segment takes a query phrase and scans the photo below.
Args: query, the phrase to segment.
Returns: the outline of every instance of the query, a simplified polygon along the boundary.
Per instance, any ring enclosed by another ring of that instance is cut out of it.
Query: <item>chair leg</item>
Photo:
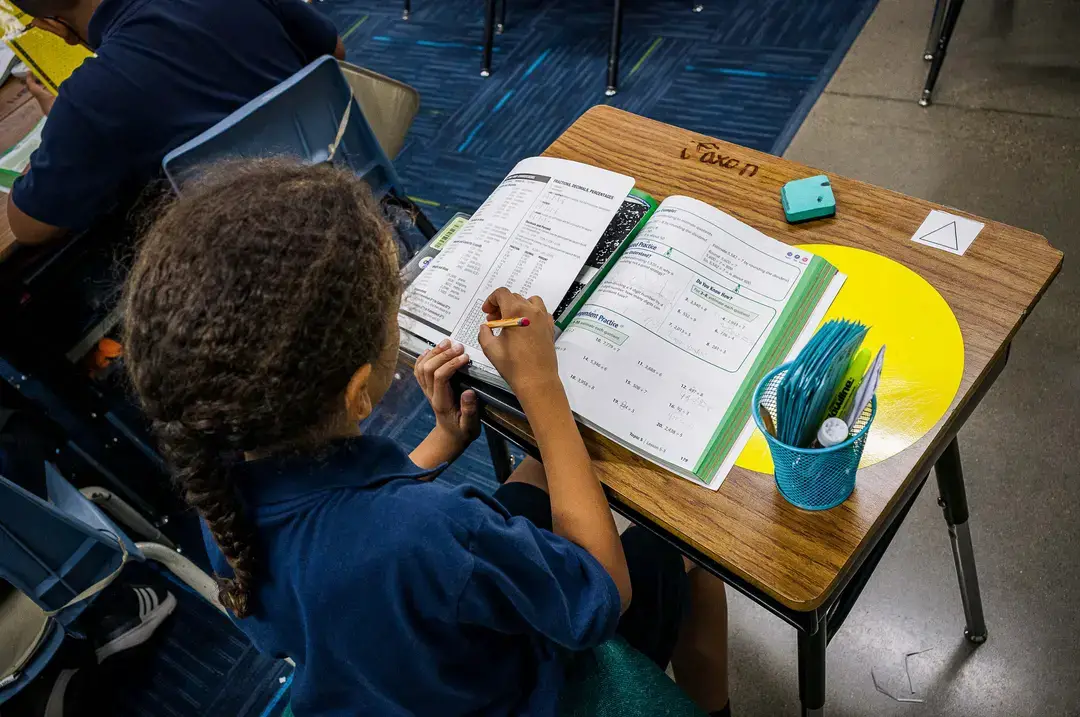
[[[481,76],[486,77],[490,76],[494,37],[495,23],[496,0],[486,0],[485,15],[484,40],[482,56],[482,63]]]
[[[947,6],[942,24],[941,33],[931,63],[922,95],[919,100],[919,104],[924,107],[930,104],[933,91],[941,71],[950,41],[963,5],[963,0],[946,0]]]
[[[80,493],[100,508],[112,518],[122,524],[125,528],[142,537],[173,549],[177,548],[173,542],[130,505],[110,491],[96,485],[80,489]]]
[[[218,599],[218,587],[214,579],[199,568],[190,560],[174,550],[155,542],[136,542],[136,546],[143,554],[147,558],[164,566],[182,582],[187,585],[221,612],[229,614]]]
[[[969,514],[957,441],[955,437],[935,464],[935,471],[940,493],[939,501],[948,527],[966,621],[965,636],[973,644],[981,644],[988,638],[968,522]]]
[[[485,424],[484,430],[497,481],[502,485],[507,480],[513,471],[513,465],[507,441],[498,433]]]
[[[932,60],[938,44],[946,8],[948,4],[948,0],[935,0],[935,4],[933,12],[932,19],[923,58],[926,62]]]
[[[409,20],[411,13],[411,0],[404,0],[404,4],[402,18],[404,20]]]
[[[507,8],[508,0],[499,0],[499,19],[496,25],[496,34],[503,34],[506,24]]]
[[[606,96],[614,96],[617,92],[619,55],[621,43],[622,9],[622,0],[614,0],[611,43],[609,52]]]
[[[824,717],[824,711],[826,680],[826,651],[828,639],[827,620],[823,611],[814,632],[810,633],[798,630],[798,666],[799,688],[802,717]]]

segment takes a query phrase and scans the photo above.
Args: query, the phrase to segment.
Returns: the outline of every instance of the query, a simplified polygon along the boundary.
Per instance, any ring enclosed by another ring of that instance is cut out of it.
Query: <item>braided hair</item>
[[[327,165],[304,166],[282,158],[227,163],[210,169],[184,188],[184,195],[166,207],[142,238],[123,296],[125,356],[130,378],[187,503],[200,513],[233,572],[232,578],[218,577],[220,601],[239,618],[252,614],[251,596],[259,574],[258,548],[228,465],[244,456],[310,448],[347,419],[344,395],[355,370],[378,359],[390,338],[399,289],[393,235],[367,185],[350,173]]]

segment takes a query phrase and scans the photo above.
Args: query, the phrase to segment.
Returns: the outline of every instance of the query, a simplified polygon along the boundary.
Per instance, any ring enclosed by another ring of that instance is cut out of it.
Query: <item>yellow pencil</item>
[[[501,328],[506,328],[520,326],[524,327],[530,325],[530,320],[525,317],[515,317],[489,321],[485,322],[484,325],[492,329]]]

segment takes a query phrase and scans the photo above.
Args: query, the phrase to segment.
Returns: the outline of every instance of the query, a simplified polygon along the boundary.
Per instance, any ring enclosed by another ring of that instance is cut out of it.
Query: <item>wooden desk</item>
[[[5,151],[19,142],[34,126],[42,116],[41,109],[22,81],[10,76],[0,87],[0,152]],[[6,210],[6,196],[0,196],[0,261],[6,259],[17,247],[7,219]]]
[[[967,530],[967,512],[955,435],[1003,365],[1011,339],[1061,267],[1062,255],[1038,235],[986,219],[983,231],[963,257],[913,243],[910,236],[931,210],[942,206],[830,174],[838,205],[837,217],[794,226],[786,223],[779,200],[780,187],[787,181],[820,173],[805,166],[606,107],[593,107],[548,148],[544,155],[572,159],[635,177],[637,187],[660,199],[676,193],[694,197],[717,207],[769,235],[790,244],[825,243],[856,247],[883,254],[916,271],[939,291],[957,317],[965,344],[965,367],[959,391],[944,417],[922,438],[892,458],[859,471],[855,493],[842,505],[826,512],[808,512],[793,507],[780,496],[771,477],[735,467],[716,493],[670,474],[589,430],[584,431],[594,466],[616,508],[664,536],[736,587],[799,629],[800,689],[805,713],[820,714],[824,700],[824,647],[853,603],[935,463],[960,569],[970,636],[976,642],[986,639]],[[535,450],[528,425],[509,414],[488,410],[484,419],[527,450]]]

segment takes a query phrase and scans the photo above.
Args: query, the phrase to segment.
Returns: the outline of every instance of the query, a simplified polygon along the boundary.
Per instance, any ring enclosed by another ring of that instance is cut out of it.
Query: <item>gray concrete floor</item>
[[[972,515],[971,526],[991,638],[975,650],[962,639],[963,617],[946,531],[932,482],[927,486],[847,621],[828,650],[827,715],[1080,715],[1080,611],[1071,603],[1080,596],[1077,550],[1080,538],[1080,493],[1077,489],[1080,430],[1080,281],[1073,259],[1080,247],[1080,3],[1064,0],[967,0],[937,89],[935,106],[925,109],[916,105],[927,67],[921,59],[933,0],[883,0],[787,151],[788,158],[1042,233],[1067,256],[1063,271],[1018,335],[1008,367],[960,435]],[[795,632],[737,594],[731,600],[733,705],[738,715],[798,715]],[[907,688],[902,654],[932,647],[911,661],[912,683],[925,704],[895,703],[872,687],[870,668],[896,693]]]

